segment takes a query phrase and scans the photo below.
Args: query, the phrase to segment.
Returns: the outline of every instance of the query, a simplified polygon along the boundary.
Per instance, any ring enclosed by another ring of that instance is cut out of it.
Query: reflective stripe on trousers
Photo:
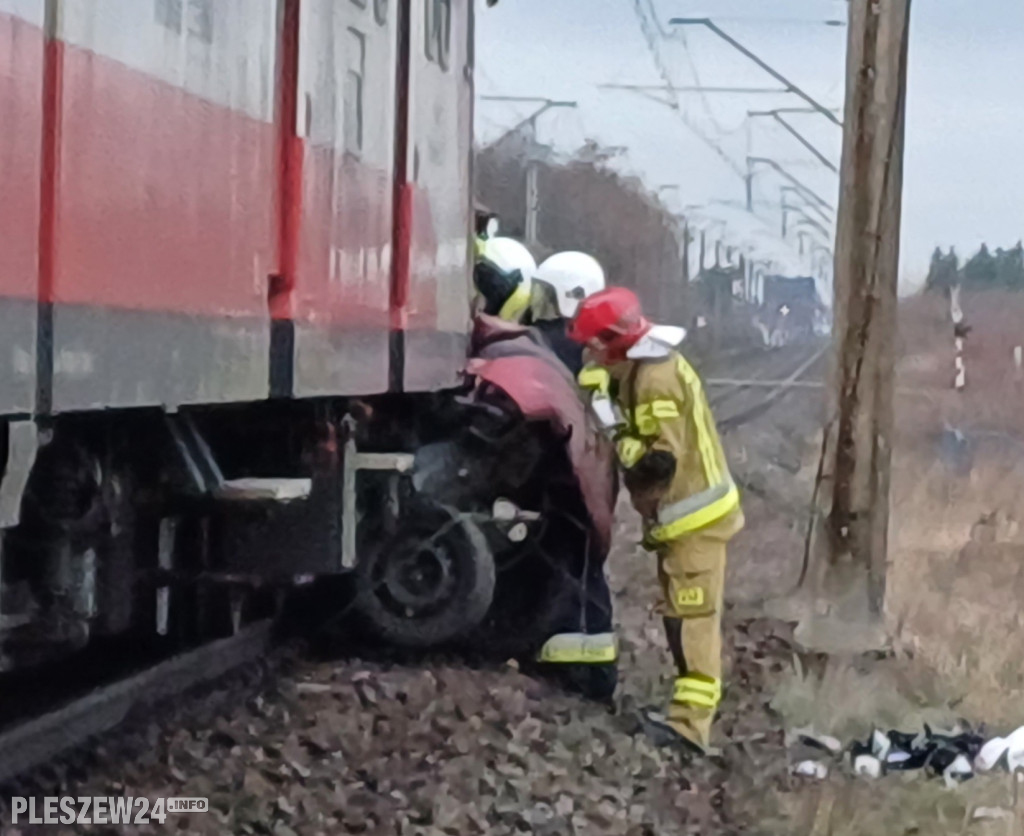
[[[707,709],[716,709],[721,699],[721,681],[716,678],[693,674],[679,677],[675,680],[672,701],[681,705]]]
[[[538,661],[555,664],[607,664],[618,660],[618,644],[614,633],[607,633],[591,635],[580,633],[566,633],[553,636],[546,641],[539,654]]]

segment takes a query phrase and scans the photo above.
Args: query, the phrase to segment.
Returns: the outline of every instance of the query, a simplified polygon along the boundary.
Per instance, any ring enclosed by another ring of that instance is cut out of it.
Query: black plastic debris
[[[986,742],[982,736],[971,731],[936,732],[926,724],[922,733],[907,732],[893,729],[887,732],[875,729],[866,741],[854,741],[847,749],[855,774],[873,777],[890,772],[926,769],[930,775],[943,777],[949,785],[967,780],[974,775],[972,764]]]
[[[974,775],[970,762],[964,754],[958,754],[954,759],[952,763],[943,770],[942,775],[947,787],[952,788],[957,784],[971,779]]]

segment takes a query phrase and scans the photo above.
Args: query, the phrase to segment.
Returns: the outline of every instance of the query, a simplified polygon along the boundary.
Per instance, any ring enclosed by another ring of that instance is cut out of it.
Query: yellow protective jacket
[[[647,538],[655,543],[665,543],[687,536],[729,519],[734,523],[730,528],[737,530],[743,525],[739,493],[729,471],[719,435],[699,377],[689,364],[677,351],[666,349],[665,357],[627,361],[610,368],[611,393],[620,407],[625,423],[618,433],[617,448],[621,465],[629,470],[649,451],[662,450],[671,453],[676,462],[674,476],[658,497],[656,518],[646,520]]]

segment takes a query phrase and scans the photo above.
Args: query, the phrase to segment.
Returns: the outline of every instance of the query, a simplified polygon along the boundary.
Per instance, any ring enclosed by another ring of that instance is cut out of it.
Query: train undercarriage
[[[338,602],[336,616],[351,615],[385,641],[420,648],[466,642],[501,653],[527,652],[542,636],[545,608],[553,605],[564,569],[558,557],[585,548],[586,514],[562,439],[549,423],[525,421],[515,404],[498,388],[467,386],[463,391],[429,395],[272,402],[166,413],[154,410],[59,416],[40,432],[40,445],[23,491],[18,524],[3,531],[0,600],[0,663],[7,672],[60,661],[99,642],[117,638],[181,649],[235,633],[247,622],[276,613],[291,590],[326,577],[348,575],[352,592]]]

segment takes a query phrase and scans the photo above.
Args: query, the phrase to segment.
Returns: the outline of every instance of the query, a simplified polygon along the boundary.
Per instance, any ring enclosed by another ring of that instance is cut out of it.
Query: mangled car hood
[[[551,351],[538,340],[529,329],[486,316],[479,316],[475,322],[473,337],[473,356],[467,369],[470,373],[504,391],[517,405],[527,419],[549,421],[560,434],[567,434],[570,459],[596,534],[605,549],[610,544],[615,497],[615,466],[613,449],[590,415],[570,373]]]

